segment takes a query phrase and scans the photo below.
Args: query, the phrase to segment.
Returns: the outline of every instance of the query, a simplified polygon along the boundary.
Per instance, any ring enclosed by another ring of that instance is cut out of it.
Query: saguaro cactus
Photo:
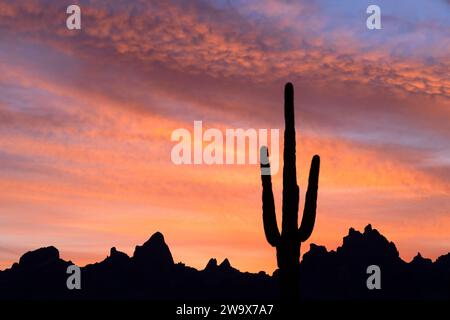
[[[270,165],[268,159],[268,148],[263,146],[261,150],[261,166],[263,213],[263,218],[265,235],[269,244],[276,248],[281,292],[282,301],[293,302],[299,298],[299,268],[300,244],[309,238],[313,230],[315,221],[320,160],[319,156],[315,155],[312,160],[309,176],[309,180],[302,220],[300,227],[298,229],[299,188],[297,184],[296,169],[296,146],[294,112],[294,89],[292,83],[286,83],[285,88],[285,115],[283,183],[282,218],[282,230],[280,235],[277,223],[272,185],[270,172]]]

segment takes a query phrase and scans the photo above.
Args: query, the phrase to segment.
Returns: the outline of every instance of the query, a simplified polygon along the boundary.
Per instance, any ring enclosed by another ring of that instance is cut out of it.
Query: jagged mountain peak
[[[370,223],[364,228],[364,232],[362,233],[352,228],[349,229],[348,235],[344,237],[342,246],[337,248],[337,252],[344,255],[351,253],[352,255],[361,256],[384,257],[396,260],[400,260],[399,253],[394,243],[390,241],[385,237],[376,229],[374,229]]]
[[[174,265],[174,261],[171,253],[169,248],[165,242],[164,237],[161,232],[156,232],[141,246],[136,246],[133,257],[134,262],[140,264],[147,264],[156,267],[168,267]]]
[[[368,234],[373,231],[372,225],[370,224],[368,224],[364,229],[364,234]]]
[[[110,253],[108,257],[107,256],[107,260],[112,261],[124,261],[129,260],[129,256],[127,254],[116,249],[116,247],[112,247],[110,250]]]
[[[18,264],[22,267],[39,267],[60,261],[60,257],[58,249],[53,246],[48,246],[50,247],[45,247],[30,251],[21,256]]]
[[[161,232],[157,231],[143,244],[143,247],[150,246],[162,246],[166,244],[165,241],[163,234]]]
[[[219,265],[216,259],[210,259],[204,270],[200,271],[180,263],[175,266],[171,253],[161,233],[155,233],[143,245],[137,246],[132,258],[112,247],[108,257],[102,262],[82,267],[83,286],[82,297],[103,299],[107,297],[126,298],[177,298],[181,297],[228,298],[240,295],[248,299],[258,297],[277,298],[277,270],[271,277],[263,272],[257,274],[240,271],[232,267],[229,259],[224,259]],[[370,298],[374,295],[363,286],[367,277],[367,265],[374,264],[381,266],[386,285],[381,295],[386,298],[449,297],[448,284],[450,265],[450,254],[441,256],[434,263],[429,259],[423,258],[420,252],[409,264],[400,259],[394,244],[390,242],[369,224],[362,232],[351,228],[342,245],[335,251],[329,251],[323,246],[311,244],[309,251],[305,252],[301,265],[302,293],[306,298]],[[12,298],[26,296],[32,298],[50,297],[65,298],[79,297],[80,293],[67,290],[66,285],[67,274],[66,269],[70,263],[60,259],[58,250],[53,246],[28,252],[22,256],[19,263],[0,273],[0,298]],[[416,284],[410,285],[411,273],[418,280]],[[30,286],[43,289],[38,291],[28,290]]]
[[[221,264],[220,263],[219,268],[226,269],[231,268],[231,265],[228,259],[226,257]]]
[[[218,267],[217,260],[215,258],[211,258],[208,262],[204,270],[207,270],[214,269]]]
[[[419,251],[416,256],[412,259],[411,264],[420,265],[430,265],[432,264],[432,260],[428,258],[424,258]]]
[[[216,258],[211,258],[208,262],[204,270],[207,271],[213,271],[218,270],[223,271],[236,270],[231,265],[231,264],[227,258],[225,258],[219,265]]]

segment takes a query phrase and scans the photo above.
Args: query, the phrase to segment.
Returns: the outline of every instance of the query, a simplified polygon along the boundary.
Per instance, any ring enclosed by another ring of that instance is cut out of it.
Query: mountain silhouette
[[[227,258],[219,264],[216,259],[210,259],[204,269],[200,270],[175,262],[162,234],[157,232],[141,246],[137,246],[131,257],[113,247],[104,260],[81,268],[81,290],[70,290],[66,288],[67,267],[74,263],[60,259],[58,250],[54,247],[41,248],[26,253],[8,269],[0,272],[0,299],[150,299],[154,300],[195,299],[215,300],[219,299],[278,300],[280,296],[278,281],[278,269],[271,276],[264,272],[254,273],[242,272],[232,266]],[[424,257],[419,253],[408,263],[402,260],[394,243],[389,241],[369,224],[362,233],[352,228],[343,239],[342,245],[335,250],[329,251],[323,246],[311,244],[309,251],[305,253],[300,264],[301,299],[314,300],[330,299],[334,300],[359,299],[363,300],[382,299],[450,299],[450,253],[440,257],[434,262]],[[366,268],[371,265],[377,265],[381,271],[381,290],[369,290],[365,284],[369,275]]]
[[[138,265],[145,268],[156,269],[160,269],[160,272],[170,268],[174,265],[174,261],[169,248],[165,242],[164,237],[160,232],[157,232],[151,236],[149,240],[145,242],[142,246],[136,246],[133,256],[134,263]]]

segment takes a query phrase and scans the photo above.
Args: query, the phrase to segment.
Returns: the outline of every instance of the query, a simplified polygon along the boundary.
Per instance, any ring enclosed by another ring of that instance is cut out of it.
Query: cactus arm
[[[320,164],[320,157],[316,154],[312,159],[309,177],[308,188],[306,193],[304,210],[301,225],[298,231],[299,236],[299,240],[302,242],[306,241],[310,236],[313,230],[315,222],[316,215],[317,199],[318,183]]]
[[[280,233],[278,229],[276,218],[275,206],[270,172],[270,164],[268,158],[268,149],[264,145],[261,149],[261,175],[263,191],[262,190],[263,212],[263,220],[265,235],[268,242],[271,246],[275,247],[278,245],[280,238]]]

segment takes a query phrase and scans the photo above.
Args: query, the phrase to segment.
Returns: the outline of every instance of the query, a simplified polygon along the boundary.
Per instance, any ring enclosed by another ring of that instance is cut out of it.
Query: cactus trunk
[[[294,89],[292,83],[287,83],[285,87],[285,103],[284,110],[285,114],[283,182],[282,221],[282,229],[280,234],[277,223],[274,200],[270,173],[266,175],[268,167],[270,172],[270,165],[268,159],[268,151],[266,146],[261,148],[261,168],[266,170],[261,176],[262,180],[263,220],[266,238],[270,245],[276,248],[282,301],[293,302],[299,300],[299,267],[300,245],[310,237],[314,227],[316,212],[318,181],[320,162],[319,156],[315,155],[312,160],[307,191],[306,193],[304,210],[301,225],[298,229],[299,189],[297,184],[296,169],[296,150],[294,104]]]

